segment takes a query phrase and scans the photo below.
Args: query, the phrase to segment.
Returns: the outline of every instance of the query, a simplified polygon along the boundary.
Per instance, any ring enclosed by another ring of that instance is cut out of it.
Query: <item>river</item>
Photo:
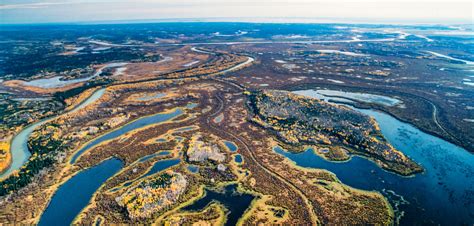
[[[255,59],[251,57],[247,57],[247,60],[244,62],[236,65],[232,67],[216,73],[214,74],[224,74],[233,71],[237,70],[249,64],[250,64],[255,61]],[[210,51],[202,50],[204,49],[199,49],[195,47],[194,47],[190,49],[195,52],[202,53],[206,54],[215,55],[215,53]]]
[[[22,130],[15,136],[13,137],[10,150],[12,155],[12,161],[9,168],[4,172],[0,174],[0,179],[4,179],[23,166],[29,158],[31,154],[29,150],[27,145],[28,139],[33,131],[40,126],[50,121],[55,119],[60,116],[56,116],[44,119],[30,125],[29,125]],[[88,98],[81,103],[68,113],[72,113],[81,109],[92,103],[101,97],[105,91],[105,87],[96,91]]]

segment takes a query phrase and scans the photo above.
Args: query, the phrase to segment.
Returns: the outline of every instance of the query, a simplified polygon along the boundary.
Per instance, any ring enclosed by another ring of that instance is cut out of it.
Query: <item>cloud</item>
[[[6,4],[0,5],[0,10],[21,9],[28,9],[45,8],[54,5],[61,5],[68,4],[70,3],[51,2],[43,2],[41,3],[35,3],[17,4]]]
[[[274,0],[142,0],[0,0],[0,24],[17,23],[72,22],[123,20],[139,20],[193,18],[295,18],[322,19],[343,19],[347,21],[384,22],[395,22],[406,23],[410,22],[427,23],[472,23],[473,3],[465,0],[413,0]]]

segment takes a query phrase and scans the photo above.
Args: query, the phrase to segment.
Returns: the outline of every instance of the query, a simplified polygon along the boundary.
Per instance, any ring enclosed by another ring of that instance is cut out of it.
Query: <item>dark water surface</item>
[[[179,162],[180,164],[180,159],[164,159],[166,160],[161,160],[154,163],[154,164],[148,172],[139,178],[141,178],[146,177],[154,174],[173,166],[178,164]]]
[[[232,142],[228,141],[224,141],[224,143],[228,149],[232,152],[236,152],[238,149],[238,147]]]
[[[206,189],[206,193],[204,197],[198,200],[192,204],[188,206],[183,208],[182,210],[193,211],[200,211],[213,201],[216,201],[222,204],[230,211],[227,216],[227,220],[225,225],[235,225],[246,210],[250,205],[255,196],[243,193],[237,193],[237,184],[233,184],[225,187],[223,192],[219,192],[211,190]]]
[[[163,159],[165,160],[160,160],[154,163],[150,170],[148,171],[143,175],[136,179],[132,181],[127,181],[129,182],[124,183],[122,187],[118,187],[121,188],[130,186],[133,182],[162,171],[180,163],[180,159]],[[114,191],[115,191],[115,189],[111,190]]]
[[[51,201],[39,221],[39,225],[49,226],[56,225],[70,225],[74,219],[89,202],[96,190],[109,178],[119,171],[123,167],[123,163],[119,159],[113,158],[104,161],[93,167],[80,172],[62,185],[59,188],[53,196]]]
[[[234,157],[235,162],[240,163],[242,163],[243,159],[243,157],[239,154],[235,155],[235,159]]]
[[[419,224],[431,224],[454,225],[465,224],[472,225],[474,221],[474,156],[464,149],[441,139],[423,132],[411,125],[400,121],[384,113],[376,111],[356,109],[361,112],[374,117],[379,124],[383,134],[392,145],[423,166],[425,170],[423,174],[418,174],[413,177],[403,177],[383,170],[372,162],[364,158],[353,156],[350,161],[341,163],[330,162],[323,159],[310,150],[297,154],[289,153],[278,147],[273,148],[276,152],[287,157],[299,165],[305,167],[326,169],[336,174],[342,182],[353,187],[368,190],[378,190],[388,198],[400,219],[400,224],[408,225]]]

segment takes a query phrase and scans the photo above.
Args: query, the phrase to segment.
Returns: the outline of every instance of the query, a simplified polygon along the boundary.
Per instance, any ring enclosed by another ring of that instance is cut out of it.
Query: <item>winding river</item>
[[[60,115],[44,119],[30,125],[29,125],[22,130],[12,139],[11,146],[10,150],[12,155],[12,161],[9,168],[7,170],[0,174],[0,179],[4,179],[23,166],[29,158],[31,154],[29,150],[27,145],[28,139],[31,134],[35,129],[44,124],[59,117]],[[105,88],[101,88],[93,93],[90,97],[85,100],[68,113],[72,113],[81,109],[87,106],[95,101],[101,97],[105,93]]]
[[[458,225],[463,224],[472,225],[474,221],[474,155],[462,148],[446,141],[426,133],[409,124],[402,122],[387,114],[378,111],[362,109],[355,109],[361,112],[375,118],[379,125],[383,134],[390,143],[396,148],[424,167],[425,172],[411,177],[403,177],[383,170],[367,159],[355,156],[350,161],[339,163],[326,161],[314,153],[312,149],[296,154],[288,152],[278,147],[273,148],[275,152],[283,155],[303,167],[326,169],[336,174],[342,182],[353,187],[366,190],[375,190],[380,192],[388,198],[395,210],[400,223],[411,225],[429,224]]]
[[[14,137],[11,144],[12,162],[7,170],[0,174],[0,180],[5,178],[12,174],[15,171],[21,168],[31,155],[28,149],[27,144],[28,138],[35,129],[45,123],[55,119],[60,116],[54,116],[56,117],[47,118],[27,126]],[[119,129],[95,139],[79,150],[71,159],[71,163],[74,163],[79,156],[85,151],[99,143],[113,138],[135,128],[141,127],[145,124],[150,124],[149,119],[155,122],[162,120],[166,120],[166,115],[164,119],[158,119],[154,117],[163,117],[159,115],[147,117],[145,118]],[[126,63],[109,63],[101,68],[92,76],[87,78],[76,80],[62,81],[58,76],[50,79],[42,79],[30,81],[28,84],[34,86],[51,88],[49,86],[60,87],[72,83],[85,81],[101,74],[103,69],[111,67],[118,67],[128,64]],[[88,105],[101,97],[105,91],[105,87],[95,92],[87,99],[69,112],[74,112]],[[222,74],[239,69],[253,62],[255,58],[248,57],[247,61],[236,65],[232,67],[215,74]],[[212,52],[198,49],[193,47],[192,51],[209,54],[215,54]],[[168,116],[172,117],[177,116],[173,114],[181,114],[181,110],[179,110]]]
[[[232,67],[216,73],[214,74],[224,74],[233,71],[237,70],[249,64],[250,64],[255,61],[255,59],[251,57],[247,56],[247,60],[246,61],[236,65]],[[202,50],[204,49],[199,49],[195,47],[194,47],[190,49],[195,52],[202,53],[206,54],[215,55],[215,53],[210,51]]]
[[[436,52],[430,51],[426,51],[426,52],[431,54],[437,57],[443,58],[454,61],[463,63],[469,65],[474,65],[474,62],[472,61],[465,60],[457,58],[456,58],[442,54]]]

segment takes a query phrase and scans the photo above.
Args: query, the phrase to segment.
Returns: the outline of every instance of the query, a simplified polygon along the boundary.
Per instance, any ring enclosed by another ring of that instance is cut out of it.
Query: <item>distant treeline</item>
[[[146,61],[159,60],[159,56],[145,57],[145,52],[138,50],[123,49],[119,48],[112,51],[106,51],[99,53],[84,53],[64,56],[59,54],[58,56],[59,50],[45,48],[35,51],[30,51],[23,54],[16,54],[6,53],[8,54],[3,61],[0,61],[1,72],[0,77],[3,76],[12,75],[12,78],[28,78],[40,73],[53,72],[58,73],[80,68],[84,68],[91,65],[97,64],[101,64],[116,61]]]

